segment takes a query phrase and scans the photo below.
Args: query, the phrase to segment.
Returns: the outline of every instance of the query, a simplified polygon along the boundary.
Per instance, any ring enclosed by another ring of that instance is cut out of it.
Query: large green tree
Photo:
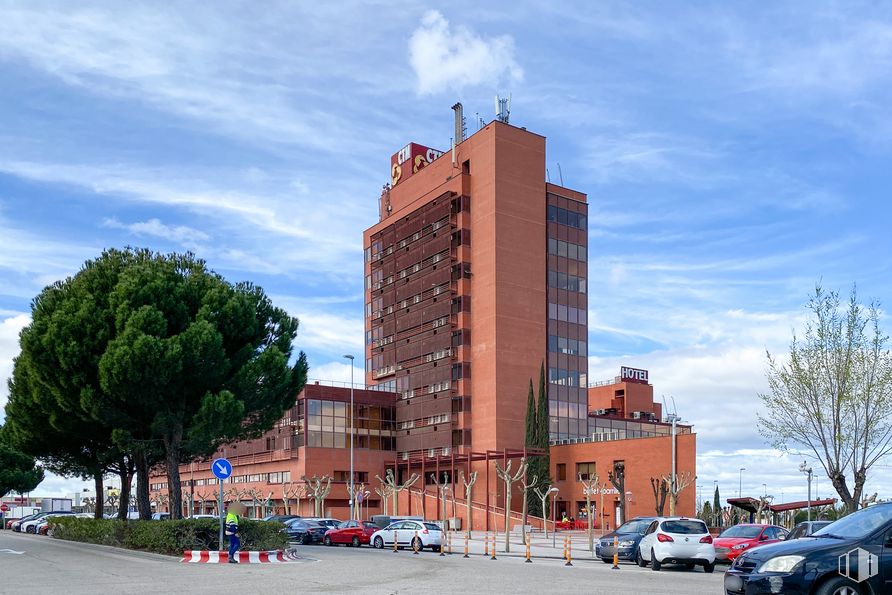
[[[538,433],[536,403],[532,380],[531,378],[529,382],[527,409],[525,420],[525,446],[528,448],[538,448]],[[527,504],[527,508],[532,516],[540,516],[541,501],[532,489],[525,492]],[[526,477],[528,484],[532,482],[533,477],[538,477],[537,470],[535,463],[531,460],[527,466]]]
[[[534,475],[538,477],[538,485],[541,490],[546,490],[551,486],[550,471],[550,452],[549,401],[547,391],[544,362],[540,366],[540,374],[538,386],[538,398],[536,403],[535,420],[532,436],[532,446],[545,451],[544,455],[531,458],[528,471],[530,478]],[[546,500],[546,510],[542,510],[542,500],[532,494],[533,498],[529,499],[530,513],[536,516],[548,516]],[[530,396],[532,396],[532,382],[530,388]]]
[[[798,455],[803,453],[819,462],[850,513],[858,509],[869,470],[892,451],[892,359],[887,336],[880,328],[880,313],[877,304],[860,305],[854,287],[846,304],[841,301],[838,293],[817,287],[808,304],[809,316],[802,338],[794,335],[788,358],[778,359],[768,354],[768,393],[759,395],[764,407],[759,415],[761,431],[777,449]]]
[[[4,442],[2,429],[0,429],[0,498],[11,492],[23,493],[29,492],[38,486],[44,479],[43,469],[36,465],[34,458],[27,455],[11,447]]]

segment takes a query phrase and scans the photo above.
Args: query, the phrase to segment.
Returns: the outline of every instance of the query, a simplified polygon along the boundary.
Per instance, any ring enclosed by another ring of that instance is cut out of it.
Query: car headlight
[[[619,546],[622,547],[629,547],[633,546],[635,542],[632,540],[624,540],[619,542]]]
[[[781,556],[769,559],[760,566],[757,572],[762,573],[786,573],[790,572],[800,563],[805,559],[804,556],[796,555],[789,556]]]
[[[743,543],[732,546],[731,550],[741,550],[746,548],[750,545],[746,543]]]

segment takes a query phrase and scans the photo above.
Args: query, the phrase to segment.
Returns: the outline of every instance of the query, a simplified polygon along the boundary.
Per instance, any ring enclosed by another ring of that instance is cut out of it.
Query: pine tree
[[[713,511],[716,516],[715,522],[715,526],[722,527],[722,518],[721,514],[722,510],[720,497],[718,485],[716,486],[714,494],[713,507]]]
[[[532,458],[531,465],[539,479],[539,485],[541,489],[547,489],[551,486],[549,444],[550,439],[549,418],[549,403],[545,380],[545,370],[543,361],[540,370],[536,419],[536,447],[545,451],[545,455]],[[536,516],[547,515],[547,511],[541,511],[541,500],[535,498],[535,512]]]
[[[535,399],[532,379],[530,378],[529,384],[527,410],[525,421],[525,446],[528,448],[538,448],[538,438],[539,430],[537,416]],[[539,510],[541,507],[541,502],[531,489],[526,492],[527,509],[532,516],[542,516]],[[526,472],[526,479],[527,483],[531,482],[533,477],[540,475],[536,465],[531,459]]]

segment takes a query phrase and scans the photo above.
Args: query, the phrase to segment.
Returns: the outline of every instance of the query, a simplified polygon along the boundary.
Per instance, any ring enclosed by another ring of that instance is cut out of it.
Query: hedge
[[[98,519],[60,516],[49,521],[49,534],[58,539],[107,545],[171,555],[178,555],[187,550],[216,550],[218,546],[219,521],[215,519],[193,519],[150,521],[138,520]],[[241,520],[240,525],[241,549],[246,550],[271,550],[284,549],[287,544],[287,536],[283,531],[283,524],[275,522]]]

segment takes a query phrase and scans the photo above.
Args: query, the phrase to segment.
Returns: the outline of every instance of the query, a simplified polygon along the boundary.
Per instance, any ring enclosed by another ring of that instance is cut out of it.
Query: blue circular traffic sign
[[[214,475],[219,479],[223,480],[229,478],[232,473],[232,466],[228,459],[223,458],[213,460],[211,467]]]

